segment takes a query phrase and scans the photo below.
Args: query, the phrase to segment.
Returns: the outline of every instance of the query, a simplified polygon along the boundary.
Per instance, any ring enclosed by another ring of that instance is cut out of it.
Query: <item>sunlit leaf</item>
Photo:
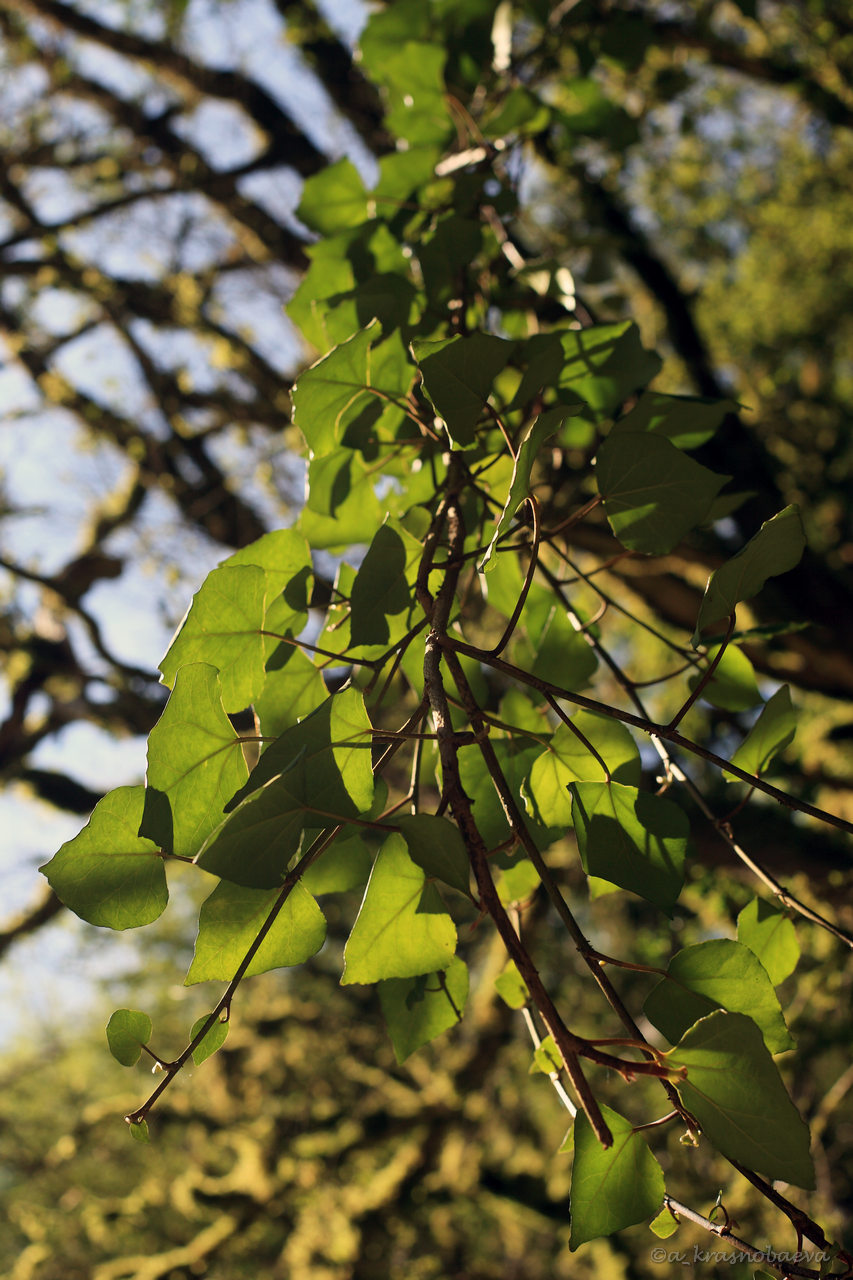
[[[644,1011],[649,1020],[674,1044],[694,1022],[717,1008],[746,1015],[756,1022],[770,1051],[776,1053],[792,1048],[794,1043],[786,1027],[780,1006],[767,972],[749,947],[727,939],[713,939],[679,951],[669,963],[666,977],[659,982],[646,999]]]
[[[107,1025],[106,1032],[109,1048],[113,1057],[124,1066],[133,1066],[140,1058],[143,1046],[148,1044],[152,1030],[152,1022],[148,1015],[137,1010],[120,1009],[112,1014]]]
[[[56,894],[69,909],[89,923],[119,930],[146,925],[159,917],[167,905],[168,895],[164,866],[157,842],[138,835],[145,799],[144,787],[119,787],[110,792],[98,803],[87,825],[76,837],[65,843],[51,860],[40,868]]]
[[[240,746],[240,740],[223,709],[219,693],[219,673],[208,664],[197,663],[180,669],[166,708],[149,736],[145,804],[139,833],[157,842],[163,849],[181,856],[193,856],[222,820],[226,806],[249,775]]]
[[[187,985],[213,979],[230,982],[265,922],[278,897],[278,892],[251,889],[223,881],[202,904],[194,955],[186,980]],[[322,947],[326,934],[325,918],[311,895],[301,884],[297,884],[289,895],[245,972],[245,976],[252,976],[269,970],[303,963]]]
[[[606,1149],[602,1147],[584,1113],[580,1110],[574,1124],[574,1159],[571,1190],[571,1229],[570,1248],[574,1250],[584,1243],[653,1217],[660,1207],[665,1190],[663,1173],[641,1134],[636,1132],[629,1121],[603,1104],[600,1109],[613,1137],[613,1145]]]
[[[742,1014],[717,1011],[700,1020],[666,1056],[673,1067],[686,1067],[688,1078],[676,1084],[685,1106],[698,1120],[707,1138],[722,1154],[771,1178],[792,1182],[806,1189],[814,1188],[814,1171],[809,1151],[809,1131],[789,1097],[756,1023]]]
[[[692,641],[694,648],[698,646],[704,628],[731,615],[739,602],[752,598],[762,589],[768,578],[787,572],[798,564],[806,545],[803,527],[798,507],[792,504],[770,520],[765,522],[745,547],[713,573],[709,579],[700,608]]]
[[[403,836],[394,834],[385,841],[377,857],[358,916],[345,948],[342,984],[369,983],[393,977],[413,977],[447,968],[454,955],[457,931],[434,889],[426,883],[426,873],[410,858]]]
[[[415,1051],[461,1021],[468,995],[468,969],[459,958],[454,958],[445,971],[408,978],[392,978],[380,982],[378,987],[381,1007],[391,1038],[397,1060],[400,1064]]]
[[[217,1018],[199,1043],[192,1051],[192,1059],[195,1065],[199,1065],[218,1050],[224,1043],[227,1037],[229,1026],[228,1022]],[[190,1042],[194,1039],[211,1015],[205,1014],[195,1022],[190,1032]]]
[[[558,827],[571,825],[571,797],[568,789],[570,782],[603,780],[603,767],[580,738],[565,725],[560,723],[544,753],[536,760],[524,785],[525,798],[544,825]],[[615,781],[632,786],[640,784],[641,766],[639,751],[627,728],[617,721],[580,710],[572,718],[572,723],[603,759]]]
[[[790,688],[783,684],[763,707],[759,717],[731,759],[732,763],[752,774],[761,775],[768,769],[777,755],[788,746],[795,736],[797,720],[791,701]],[[723,774],[727,781],[736,780],[733,774]]]
[[[795,969],[799,959],[800,951],[794,924],[788,917],[765,900],[754,898],[739,914],[737,923],[738,941],[750,949],[757,957],[768,974],[774,987],[784,981]]]

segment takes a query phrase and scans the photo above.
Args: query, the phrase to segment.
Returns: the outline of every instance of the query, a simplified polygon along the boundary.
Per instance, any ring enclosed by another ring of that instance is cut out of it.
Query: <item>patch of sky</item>
[[[293,169],[282,166],[245,175],[237,180],[237,186],[241,195],[255,203],[288,230],[308,239],[313,238],[295,214],[303,188],[303,181]]]
[[[105,214],[89,225],[64,232],[60,238],[62,248],[97,266],[108,275],[127,280],[157,281],[165,274],[181,272],[198,273],[221,263],[238,247],[235,238],[216,215],[211,203],[203,195],[194,194],[165,194],[136,204],[132,208]]]
[[[226,171],[248,163],[262,153],[265,147],[265,138],[244,110],[235,103],[212,99],[205,99],[191,111],[175,117],[171,122],[172,130],[199,151],[211,167],[219,171]]]
[[[316,0],[316,7],[330,27],[348,44],[353,45],[366,24],[371,11],[367,3],[362,0]]]
[[[119,738],[91,723],[83,721],[68,725],[40,743],[29,755],[28,762],[35,768],[63,772],[93,790],[104,791],[123,785],[141,783],[144,778],[146,763],[146,739],[140,736]]]
[[[271,267],[231,271],[217,277],[207,309],[211,317],[229,331],[241,335],[275,371],[289,375],[294,373],[302,358],[302,344],[295,329],[283,314],[283,307],[292,295],[295,287],[295,277],[283,267]]]
[[[46,288],[40,290],[32,300],[29,310],[29,319],[46,334],[56,337],[68,336],[76,332],[82,325],[95,317],[98,312],[93,302],[83,295],[62,288]]]
[[[305,463],[303,458],[283,448],[281,442],[265,428],[238,426],[219,432],[207,441],[207,451],[251,506],[272,529],[293,523],[301,506],[304,485]]]
[[[168,435],[168,429],[150,391],[142,379],[136,358],[124,339],[109,325],[102,324],[65,343],[52,360],[52,366],[84,395],[100,405],[106,406],[119,416],[161,437]]]

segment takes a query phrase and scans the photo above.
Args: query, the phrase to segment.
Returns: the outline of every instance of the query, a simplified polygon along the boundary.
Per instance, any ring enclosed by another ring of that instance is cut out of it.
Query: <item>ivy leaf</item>
[[[389,978],[414,977],[447,968],[454,955],[457,931],[433,887],[427,884],[425,872],[410,858],[402,835],[393,834],[385,841],[376,859],[359,913],[345,948],[342,984],[370,983]]]
[[[601,1105],[601,1111],[613,1137],[613,1145],[607,1149],[602,1148],[584,1113],[579,1111],[574,1124],[574,1158],[571,1189],[571,1226],[570,1249],[575,1250],[582,1244],[653,1217],[660,1207],[665,1191],[663,1172],[640,1133],[635,1132],[629,1121],[607,1106]]]
[[[694,449],[711,439],[727,414],[737,411],[735,401],[698,397],[679,396],[646,391],[641,394],[636,405],[613,426],[611,436],[624,432],[648,431],[663,435],[680,449]]]
[[[371,853],[359,834],[348,837],[338,837],[305,872],[300,883],[314,896],[330,893],[342,893],[364,885],[369,877],[372,865]]]
[[[543,754],[537,758],[524,785],[524,795],[538,818],[545,826],[564,827],[571,825],[571,799],[568,788],[570,783],[580,781],[601,781],[603,774],[601,766],[579,738],[565,724],[560,724]],[[617,721],[585,711],[578,711],[571,721],[598,752],[607,765],[615,781],[631,786],[637,786],[641,778],[641,762],[638,748],[626,727]]]
[[[352,645],[368,644],[387,645],[391,634],[387,617],[402,614],[411,603],[411,594],[406,577],[407,549],[399,533],[385,523],[375,534],[365,557],[355,577],[350,598],[351,611],[350,638]]]
[[[256,566],[262,568],[266,577],[266,604],[263,623],[264,631],[282,634],[289,630],[298,633],[306,623],[312,570],[310,549],[305,539],[293,528],[271,531],[246,547],[240,549],[222,563],[222,567]],[[267,655],[277,647],[275,637],[266,636],[265,641]]]
[[[610,435],[599,448],[596,459],[596,478],[608,520],[615,535],[626,548],[648,554],[665,554],[673,550],[688,532],[702,522],[718,492],[728,478],[717,475],[689,458],[664,437],[651,433],[621,431]]]
[[[778,754],[785,749],[794,738],[796,730],[796,714],[792,706],[789,686],[783,685],[774,694],[763,708],[759,717],[731,759],[732,763],[751,774],[760,775],[765,772]],[[724,774],[726,781],[735,781],[734,774]]]
[[[262,734],[268,737],[279,735],[320,706],[329,695],[319,668],[294,645],[280,645],[273,658],[268,661],[267,676],[263,692],[253,703],[259,720]]]
[[[777,986],[795,970],[800,954],[795,927],[787,916],[762,899],[754,898],[739,914],[737,924],[738,941],[755,954],[768,974],[773,985]]]
[[[593,327],[535,336],[525,343],[528,366],[510,407],[522,408],[543,390],[555,391],[558,399],[572,403],[579,397],[599,420],[612,416],[627,397],[651,380],[661,369],[660,357],[642,347],[637,326],[629,321]]]
[[[319,457],[333,453],[362,413],[374,409],[380,414],[387,398],[405,395],[411,385],[413,372],[398,336],[392,336],[380,345],[374,346],[380,337],[380,326],[374,321],[347,341],[342,343],[304,372],[292,389],[293,421],[300,428],[313,455]]]
[[[767,971],[749,947],[727,939],[713,939],[687,948],[677,953],[670,962],[666,976],[655,987],[646,999],[644,1011],[649,1020],[674,1044],[694,1022],[716,1008],[747,1015],[758,1025],[770,1052],[779,1053],[795,1046],[785,1024],[780,1005]]]
[[[369,810],[373,801],[374,787],[371,757],[372,726],[366,711],[362,693],[357,688],[346,688],[326,698],[324,703],[299,723],[289,728],[264,751],[247,784],[234,798],[233,807],[251,793],[278,776],[286,776],[288,787],[305,801],[306,806],[327,809],[338,815],[354,817]]]
[[[411,978],[392,978],[379,982],[378,988],[381,1007],[391,1038],[398,1063],[402,1063],[415,1051],[461,1021],[467,1000],[469,983],[467,966],[458,958],[454,958],[445,971]]]
[[[145,791],[142,786],[117,788],[106,795],[97,805],[88,823],[78,835],[63,845],[52,859],[40,869],[57,895],[68,908],[89,923],[119,930],[143,926],[157,919],[165,908],[168,898],[165,870],[157,843],[138,834],[143,813]]]
[[[225,807],[249,775],[238,737],[222,707],[218,671],[208,664],[197,663],[181,668],[165,710],[149,736],[147,781],[144,810],[138,833],[158,843],[161,848],[178,855],[193,857],[223,818]]]
[[[276,901],[279,892],[252,889],[222,881],[201,906],[194,956],[184,985],[189,985],[208,980],[231,981]],[[245,976],[253,976],[276,968],[294,966],[305,962],[323,946],[326,934],[325,918],[310,893],[300,883],[294,887],[249,965]]]
[[[140,1011],[121,1009],[112,1014],[107,1025],[106,1033],[111,1054],[121,1064],[128,1067],[136,1064],[140,1057],[143,1045],[147,1045],[151,1037],[152,1023],[148,1015]]]
[[[260,694],[264,684],[266,643],[263,635],[267,584],[264,569],[253,565],[218,567],[208,575],[193,601],[160,666],[164,683],[173,688],[178,671],[189,664],[204,663],[219,670],[221,679],[222,701],[225,710],[232,712],[243,710]]]
[[[560,406],[542,414],[529,426],[522,439],[514,462],[509,493],[490,544],[479,566],[481,572],[487,570],[493,562],[494,550],[501,536],[510,526],[516,511],[529,495],[531,471],[541,445],[558,431],[572,410],[568,407]]]
[[[308,178],[305,184],[296,214],[308,227],[324,236],[361,225],[367,218],[367,192],[360,175],[350,160],[341,159]]]
[[[725,1156],[763,1174],[770,1179],[782,1179],[809,1190],[814,1188],[814,1171],[809,1151],[809,1131],[789,1097],[756,1023],[742,1014],[717,1011],[700,1020],[666,1056],[674,1068],[686,1067],[688,1076],[676,1086],[686,1108],[694,1114],[710,1142]]]
[[[570,784],[573,823],[584,868],[587,874],[636,893],[670,915],[683,883],[683,868],[689,830],[688,820],[682,810],[672,802],[618,783],[581,782]]]
[[[438,879],[470,897],[470,870],[468,856],[458,828],[445,817],[425,814],[398,816],[394,818],[395,825],[399,827],[406,841],[410,858],[430,877]]]
[[[456,336],[449,339],[431,340],[414,340],[412,349],[422,375],[425,390],[440,417],[444,420],[452,445],[466,449],[475,443],[475,429],[491,392],[494,379],[504,368],[513,352],[515,344],[488,334],[476,333],[466,337]]]
[[[529,989],[513,961],[509,962],[495,980],[494,986],[497,993],[511,1009],[519,1009],[525,1006],[529,998]]]
[[[701,633],[708,626],[730,616],[739,602],[752,598],[762,589],[768,578],[787,572],[799,562],[806,544],[799,508],[792,504],[765,523],[743,548],[710,576],[700,608],[692,641],[694,648],[700,643]]]
[[[227,1037],[229,1028],[229,1023],[218,1018],[192,1052],[192,1058],[195,1065],[200,1065],[223,1045]],[[211,1015],[205,1014],[195,1022],[190,1032],[190,1042],[194,1039]]]
[[[736,712],[752,709],[762,701],[751,662],[738,646],[730,644],[726,649],[710,680],[702,690],[701,698],[716,707]],[[700,681],[701,675],[697,673],[688,678],[688,685],[692,692]],[[717,646],[708,652],[708,660],[712,662],[718,651]]]

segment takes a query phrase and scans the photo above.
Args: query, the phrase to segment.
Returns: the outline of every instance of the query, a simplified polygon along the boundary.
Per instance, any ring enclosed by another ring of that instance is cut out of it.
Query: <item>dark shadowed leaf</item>
[[[426,392],[439,415],[446,424],[448,433],[454,445],[465,448],[475,443],[475,429],[492,389],[494,379],[506,365],[514,349],[514,343],[489,335],[477,333],[470,336],[436,340],[416,340],[412,345],[415,358],[421,371]]]

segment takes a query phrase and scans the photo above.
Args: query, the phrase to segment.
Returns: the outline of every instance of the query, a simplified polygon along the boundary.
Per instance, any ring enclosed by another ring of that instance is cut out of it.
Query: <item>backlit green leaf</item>
[[[675,548],[688,531],[700,524],[727,477],[716,475],[689,458],[664,437],[651,433],[621,431],[610,435],[599,448],[596,459],[596,477],[609,523],[620,542],[629,549],[650,554],[666,554]]]
[[[458,828],[445,817],[425,814],[394,816],[394,824],[399,827],[406,841],[410,858],[431,878],[438,879],[468,896],[470,892],[470,872],[468,856]]]
[[[789,687],[783,684],[774,694],[763,708],[759,717],[731,759],[732,763],[746,771],[759,776],[767,770],[776,756],[793,740],[796,730],[796,714],[792,706]],[[726,781],[734,781],[734,775],[724,774]]]
[[[199,1043],[192,1052],[192,1059],[195,1065],[200,1065],[223,1045],[227,1037],[229,1026],[228,1022],[217,1018]],[[211,1015],[205,1014],[195,1022],[190,1032],[190,1042],[194,1039]]]
[[[522,407],[544,390],[557,395],[558,400],[573,402],[579,397],[598,419],[612,416],[629,395],[641,388],[659,372],[661,365],[659,357],[642,346],[636,326],[628,321],[536,336],[525,343],[528,366],[511,407]]]
[[[392,978],[380,982],[378,988],[383,1015],[389,1030],[397,1061],[401,1063],[415,1051],[461,1021],[468,995],[468,969],[459,958],[454,958],[445,971],[408,978]]]
[[[677,805],[660,797],[617,783],[580,782],[571,784],[573,822],[584,869],[589,874],[636,893],[669,913],[677,900],[683,881],[683,870],[689,827],[687,817]]]
[[[790,919],[771,904],[755,897],[739,914],[737,923],[738,941],[750,949],[757,957],[767,972],[773,985],[778,985],[794,971],[799,960],[800,950],[794,925]]]
[[[383,645],[388,643],[391,634],[388,619],[405,611],[411,602],[411,594],[406,577],[407,548],[399,533],[393,528],[386,524],[377,530],[366,555],[355,577],[350,598],[351,611],[350,632],[352,645],[371,644]]]
[[[501,536],[510,526],[516,511],[529,495],[530,477],[532,468],[541,445],[558,431],[571,411],[569,407],[560,406],[540,415],[526,431],[520,443],[513,467],[511,483],[508,497],[488,549],[479,566],[481,572],[492,566],[494,550]]]
[[[814,1188],[814,1171],[809,1151],[809,1131],[789,1097],[756,1023],[742,1014],[717,1011],[704,1018],[691,1028],[667,1056],[672,1066],[687,1068],[687,1078],[676,1084],[685,1106],[695,1115],[708,1139],[722,1154],[773,1179],[782,1179],[807,1189]]]
[[[518,1009],[523,1008],[529,998],[529,991],[525,982],[514,963],[510,961],[494,981],[495,989],[498,994],[511,1009]]]
[[[360,175],[350,160],[341,159],[311,176],[305,183],[296,215],[311,229],[324,235],[329,235],[344,229],[358,226],[367,219],[367,192]]]
[[[369,850],[359,834],[347,837],[338,837],[306,871],[301,880],[302,885],[314,896],[330,893],[341,893],[364,885],[369,877],[373,861]]]
[[[142,786],[118,788],[108,793],[97,805],[87,825],[76,837],[65,843],[51,860],[40,868],[56,894],[69,909],[89,923],[119,930],[146,925],[159,917],[167,905],[168,895],[164,866],[157,842],[138,835],[146,793]]]
[[[469,336],[435,340],[417,340],[411,345],[422,375],[425,389],[438,414],[446,424],[449,437],[456,447],[468,448],[475,442],[475,428],[482,414],[495,378],[506,365],[514,349],[514,343],[486,334],[476,333]]]
[[[602,1148],[584,1113],[579,1111],[574,1124],[574,1159],[571,1190],[571,1227],[570,1248],[574,1250],[584,1243],[654,1217],[660,1206],[665,1190],[663,1172],[640,1133],[635,1132],[630,1122],[607,1106],[602,1105],[601,1110],[613,1137],[613,1145],[607,1149]]]
[[[603,780],[604,775],[601,765],[578,737],[565,724],[560,724],[543,754],[536,760],[524,785],[525,798],[541,822],[549,827],[571,826],[571,797],[568,789],[570,782]],[[579,710],[572,718],[572,722],[605,761],[615,781],[632,786],[640,784],[641,766],[639,751],[626,727],[617,721]]]
[[[215,569],[206,578],[160,665],[164,683],[173,688],[179,669],[194,663],[205,663],[220,671],[222,702],[226,710],[232,712],[244,709],[261,693],[265,678],[264,661],[267,646],[263,635],[267,584],[265,571],[257,566],[246,564]]]
[[[659,982],[646,999],[643,1011],[653,1024],[674,1044],[694,1022],[717,1008],[746,1015],[756,1022],[770,1051],[776,1053],[792,1048],[794,1043],[786,1027],[780,1006],[767,972],[749,947],[727,939],[713,939],[681,950],[670,961],[666,977]]]
[[[253,705],[260,722],[261,731],[264,736],[277,736],[321,705],[327,698],[328,692],[319,668],[295,646],[282,644],[268,663],[267,676],[263,692]]]
[[[120,1063],[125,1066],[133,1066],[139,1060],[143,1045],[147,1045],[152,1031],[152,1022],[148,1015],[140,1011],[121,1009],[112,1014],[107,1025],[106,1033],[111,1054]]]
[[[139,833],[157,842],[161,848],[182,856],[193,857],[223,818],[225,807],[247,778],[248,773],[238,737],[224,711],[219,694],[219,673],[209,664],[196,663],[180,669],[165,710],[149,736],[145,804]]]
[[[614,425],[611,435],[623,432],[643,431],[654,432],[666,437],[680,449],[696,449],[713,436],[727,414],[737,410],[736,402],[702,397],[677,396],[647,391],[642,393],[636,405]]]
[[[714,706],[735,712],[747,710],[761,703],[761,697],[751,662],[738,646],[730,644],[726,649],[714,672],[712,679],[703,687],[701,698]],[[697,685],[701,677],[698,673],[689,678],[688,683],[691,692]],[[718,648],[713,648],[707,655],[710,663],[716,655]]]
[[[403,836],[395,834],[386,839],[377,857],[359,913],[345,948],[345,963],[342,984],[369,983],[393,977],[413,977],[446,969],[453,957],[456,943],[456,930],[434,889],[426,883],[426,873],[410,858]]]
[[[194,955],[186,980],[186,985],[213,979],[231,981],[279,896],[276,890],[262,891],[223,881],[202,904]],[[246,976],[253,976],[277,968],[301,964],[317,952],[325,942],[326,927],[325,918],[311,895],[300,883],[291,892],[246,970]]]
[[[297,634],[306,623],[312,571],[311,553],[306,540],[295,529],[289,528],[270,532],[246,547],[242,548],[224,561],[222,567],[257,566],[265,571],[267,586],[263,630],[281,635],[290,630]],[[267,655],[276,648],[276,640],[268,635],[265,642]]]
[[[708,626],[730,616],[739,602],[752,598],[762,589],[768,578],[787,572],[799,562],[806,544],[799,508],[792,504],[763,525],[745,547],[713,573],[709,579],[700,608],[692,641],[695,648],[699,645],[702,631]]]

